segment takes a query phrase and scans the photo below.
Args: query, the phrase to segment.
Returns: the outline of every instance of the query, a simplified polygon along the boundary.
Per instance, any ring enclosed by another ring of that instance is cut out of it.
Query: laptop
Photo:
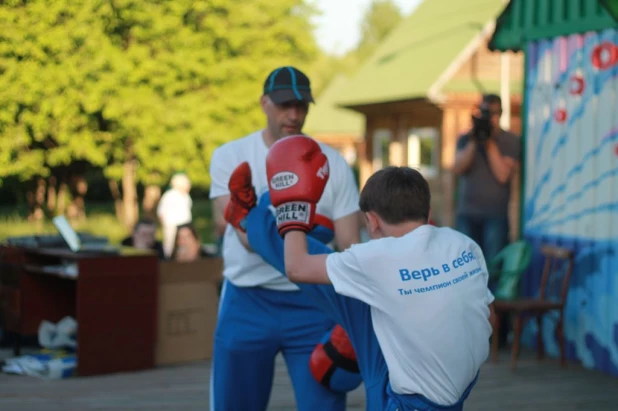
[[[57,216],[52,219],[53,223],[61,236],[72,252],[79,253],[94,253],[119,254],[120,250],[116,247],[108,244],[83,244],[79,236],[69,223],[65,216]]]

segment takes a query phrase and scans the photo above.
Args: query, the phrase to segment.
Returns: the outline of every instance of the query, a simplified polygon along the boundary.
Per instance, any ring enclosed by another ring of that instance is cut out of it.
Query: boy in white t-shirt
[[[494,299],[487,287],[488,274],[482,252],[476,243],[469,238],[449,228],[439,228],[428,225],[430,194],[427,182],[417,171],[404,167],[388,167],[371,176],[361,193],[360,206],[365,215],[371,241],[354,246],[341,253],[335,253],[306,235],[303,229],[285,231],[285,270],[292,281],[299,283],[332,284],[339,296],[333,296],[326,286],[303,286],[303,292],[310,292],[323,302],[323,307],[348,333],[357,355],[359,367],[367,390],[367,409],[460,409],[475,382],[481,365],[487,358],[491,331],[489,306]],[[250,211],[245,223],[250,246],[268,262],[279,268],[277,239],[273,239],[276,228],[272,214],[258,207]],[[306,193],[323,184],[303,181],[296,186],[297,193],[286,194],[284,190],[271,188],[270,196],[276,209],[291,203],[310,203],[322,194]],[[269,177],[285,172],[291,172],[300,178],[314,179],[315,170],[301,160],[292,158],[269,173]],[[289,222],[289,218],[278,217],[278,222]]]

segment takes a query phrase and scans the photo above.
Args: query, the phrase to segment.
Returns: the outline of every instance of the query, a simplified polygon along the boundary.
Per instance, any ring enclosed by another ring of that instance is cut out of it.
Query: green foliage
[[[208,162],[213,150],[221,143],[238,137],[262,125],[263,120],[258,103],[264,77],[276,66],[287,64],[302,66],[318,54],[308,20],[313,12],[302,0],[253,0],[249,2],[171,0],[34,0],[5,2],[0,5],[0,143],[0,177],[18,176],[23,180],[49,175],[54,167],[67,166],[80,159],[103,169],[108,178],[120,179],[124,161],[138,161],[137,179],[146,184],[165,184],[175,170],[186,169],[195,186],[209,185]]]
[[[371,55],[381,42],[402,19],[403,15],[394,0],[373,0],[363,17],[361,24],[361,38],[357,47],[341,57],[326,54],[322,54],[317,57],[311,69],[312,82],[317,95],[325,88],[336,75],[341,74],[352,76]]]
[[[366,12],[363,19],[361,27],[361,40],[357,48],[356,52],[361,61],[370,56],[381,42],[402,19],[402,13],[396,4],[391,0],[373,0],[369,8]]]
[[[73,158],[88,160],[96,164],[102,164],[105,160],[104,156],[92,148],[101,136],[88,130],[88,118],[82,115],[78,101],[86,72],[80,67],[83,57],[72,54],[78,46],[83,50],[82,55],[94,55],[96,48],[89,39],[87,25],[72,24],[71,19],[65,19],[67,14],[78,13],[80,5],[67,6],[64,11],[58,7],[58,3],[32,2],[26,6],[0,7],[0,75],[0,143],[3,147],[0,163],[0,176],[19,175],[24,181],[36,175],[46,176],[52,166],[70,163]]]
[[[77,231],[84,232],[107,237],[111,243],[118,244],[129,234],[126,228],[115,216],[113,203],[93,203],[88,206],[88,220],[71,223]],[[26,235],[59,234],[50,220],[33,222],[26,219],[27,210],[18,210],[13,207],[7,208],[0,208],[0,243],[8,237]],[[203,243],[212,243],[216,241],[213,236],[214,230],[212,224],[210,202],[206,200],[196,200],[193,206],[194,223]],[[162,239],[160,231],[157,238]]]

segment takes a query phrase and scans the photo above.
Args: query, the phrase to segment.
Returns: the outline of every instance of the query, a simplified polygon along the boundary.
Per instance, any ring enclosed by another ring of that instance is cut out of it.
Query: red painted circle
[[[556,122],[560,123],[564,123],[565,122],[567,117],[567,113],[565,109],[561,108],[559,109],[557,109],[554,116]]]
[[[592,63],[594,67],[601,70],[605,70],[614,65],[618,62],[618,47],[614,43],[608,42],[604,42],[595,47],[592,52]]]
[[[585,88],[585,82],[583,78],[579,75],[573,75],[570,80],[570,94],[575,95],[582,95]]]

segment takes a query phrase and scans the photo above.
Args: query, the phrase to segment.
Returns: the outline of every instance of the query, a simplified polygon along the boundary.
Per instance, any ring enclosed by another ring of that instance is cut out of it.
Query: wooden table
[[[2,246],[0,250],[0,311],[3,327],[19,336],[37,335],[41,321],[46,320],[55,323],[66,316],[72,316],[78,322],[77,343],[77,375],[84,376],[153,368],[155,364],[155,352],[157,329],[158,257],[152,253],[123,247],[118,254],[86,253],[74,253],[64,249],[51,249]],[[67,264],[73,265],[78,274],[63,273],[59,268]],[[19,355],[19,341],[14,350]]]

